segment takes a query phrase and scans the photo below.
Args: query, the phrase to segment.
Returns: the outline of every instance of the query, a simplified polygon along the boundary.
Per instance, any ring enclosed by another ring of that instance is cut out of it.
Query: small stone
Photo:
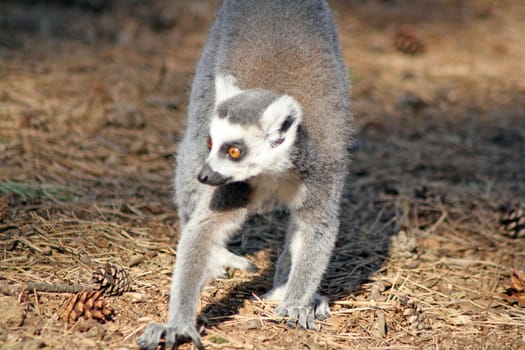
[[[147,300],[147,296],[145,294],[137,292],[129,292],[124,295],[124,300],[126,300],[132,303],[139,303],[144,302]]]
[[[251,319],[246,322],[239,324],[237,328],[243,330],[248,330],[257,329],[261,328],[263,324],[261,320],[257,319]]]
[[[414,269],[418,267],[420,263],[420,261],[416,259],[409,259],[405,262],[404,266],[409,269]]]
[[[7,327],[17,327],[22,325],[24,318],[24,307],[19,303],[15,297],[9,296],[0,296],[0,310],[2,310],[2,315],[0,318],[0,325]]]
[[[452,318],[451,319],[452,323],[455,325],[461,326],[464,325],[468,325],[472,323],[472,318],[466,315],[459,315]]]
[[[0,195],[0,222],[2,222],[8,217],[9,213],[9,208],[7,198],[4,196]]]
[[[416,55],[425,52],[426,48],[425,44],[422,40],[417,34],[415,28],[409,25],[404,25],[399,28],[395,34],[394,41],[394,45],[396,49],[406,54]]]

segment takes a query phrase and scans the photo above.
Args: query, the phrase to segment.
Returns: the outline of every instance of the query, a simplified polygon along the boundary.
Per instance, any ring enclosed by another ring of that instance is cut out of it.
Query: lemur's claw
[[[155,350],[162,339],[164,339],[166,349],[172,349],[182,343],[191,340],[199,350],[203,350],[204,348],[198,332],[194,326],[188,326],[183,329],[179,329],[178,327],[171,327],[164,324],[159,324],[153,323],[148,326],[142,335],[138,338],[137,343],[142,350]]]
[[[313,306],[291,306],[281,305],[275,310],[279,315],[290,318],[287,322],[287,326],[290,328],[294,328],[298,327],[302,329],[306,329],[317,330],[317,327],[315,323],[314,310]]]
[[[296,305],[285,302],[277,307],[276,312],[280,315],[288,318],[287,327],[294,328],[298,327],[302,329],[318,330],[314,320],[323,320],[330,316],[330,312],[328,303],[326,299],[320,295],[316,294],[314,297],[313,304],[304,306]]]

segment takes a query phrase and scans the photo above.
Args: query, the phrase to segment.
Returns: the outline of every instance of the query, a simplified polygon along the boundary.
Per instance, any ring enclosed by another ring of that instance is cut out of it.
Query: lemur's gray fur
[[[184,339],[190,338],[201,349],[202,344],[195,326],[195,313],[201,290],[209,279],[222,274],[227,266],[252,271],[257,267],[246,259],[230,252],[224,247],[229,238],[238,231],[248,215],[262,210],[270,200],[277,199],[288,208],[291,216],[284,249],[277,263],[273,289],[264,296],[281,302],[275,311],[280,315],[289,317],[291,323],[305,329],[316,329],[314,319],[325,319],[330,313],[326,300],[316,293],[332,252],[339,225],[338,213],[348,161],[348,151],[352,130],[352,118],[349,109],[349,87],[332,14],[324,0],[225,0],[218,14],[197,67],[189,103],[187,131],[178,148],[175,188],[182,233],[178,247],[169,306],[169,321],[165,324],[151,324],[137,341],[142,349],[155,349],[161,337],[165,339],[167,348],[171,348]]]

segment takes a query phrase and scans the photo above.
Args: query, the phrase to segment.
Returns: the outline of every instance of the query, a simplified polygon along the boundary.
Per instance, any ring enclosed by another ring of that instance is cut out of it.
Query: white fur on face
[[[225,118],[220,118],[215,115],[210,124],[210,136],[212,140],[212,148],[208,156],[207,161],[208,165],[215,171],[226,177],[231,177],[233,181],[243,181],[258,174],[261,170],[254,161],[261,149],[263,141],[262,132],[255,126],[244,127],[238,124],[233,124]],[[235,161],[229,158],[227,154],[220,154],[222,145],[230,143],[239,140],[243,141],[246,147],[243,151],[247,153],[239,161]]]
[[[296,139],[297,128],[301,121],[301,108],[297,101],[289,95],[283,95],[270,104],[263,113],[259,124],[246,126],[231,123],[227,118],[219,118],[215,113],[210,123],[210,136],[212,140],[212,148],[207,159],[208,165],[215,171],[226,177],[230,177],[232,181],[243,181],[261,174],[277,176],[292,167],[292,162],[290,154],[290,150]],[[243,92],[239,87],[235,85],[236,80],[233,76],[218,74],[215,79],[216,107],[223,101]],[[222,145],[241,140],[246,147],[244,156],[236,161],[231,159],[225,154],[219,154]],[[280,129],[289,116],[293,116],[293,123],[284,134]]]

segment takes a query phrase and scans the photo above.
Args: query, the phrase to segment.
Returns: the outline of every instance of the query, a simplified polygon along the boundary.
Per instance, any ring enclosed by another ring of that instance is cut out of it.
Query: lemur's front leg
[[[242,208],[226,212],[211,211],[208,206],[209,197],[202,200],[194,215],[187,223],[183,229],[177,251],[177,255],[171,289],[169,307],[169,321],[164,324],[150,324],[138,340],[139,348],[152,350],[156,348],[161,338],[165,340],[167,350],[179,343],[191,339],[198,348],[203,348],[200,336],[195,326],[195,313],[201,290],[216,269],[214,266],[213,251],[218,245],[222,245],[229,235],[238,230],[245,219],[247,210]]]

